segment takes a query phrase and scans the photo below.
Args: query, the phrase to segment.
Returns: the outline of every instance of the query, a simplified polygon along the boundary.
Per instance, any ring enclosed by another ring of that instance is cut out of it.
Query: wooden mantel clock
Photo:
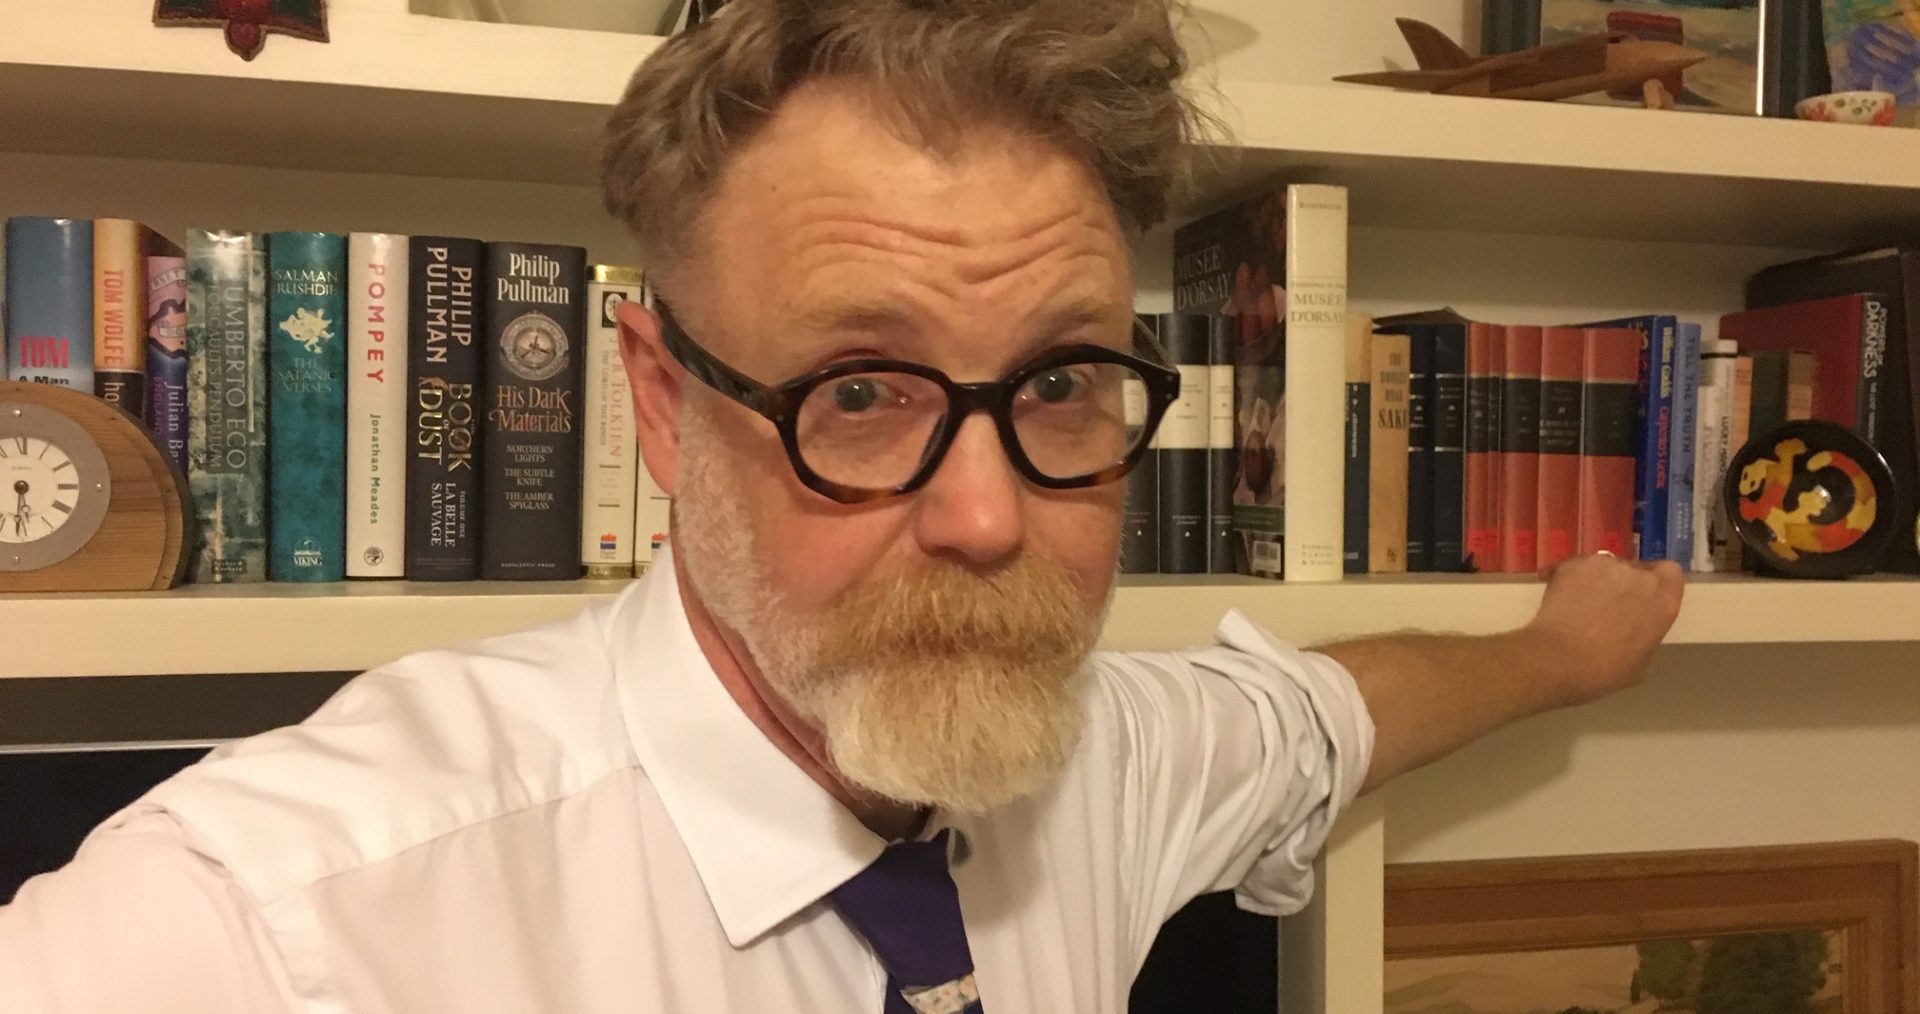
[[[183,478],[144,428],[119,409],[88,394],[58,386],[0,381],[0,592],[126,591],[168,589],[184,579],[189,531],[193,522]]]

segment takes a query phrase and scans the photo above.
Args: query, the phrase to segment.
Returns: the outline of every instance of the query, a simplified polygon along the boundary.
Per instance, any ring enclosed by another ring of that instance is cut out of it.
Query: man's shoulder
[[[410,656],[352,679],[305,722],[224,745],[203,761],[162,784],[116,819],[161,809],[183,822],[262,902],[323,878],[382,861],[427,841],[577,793],[635,762],[618,702],[606,636],[616,605],[607,602],[558,623]]]

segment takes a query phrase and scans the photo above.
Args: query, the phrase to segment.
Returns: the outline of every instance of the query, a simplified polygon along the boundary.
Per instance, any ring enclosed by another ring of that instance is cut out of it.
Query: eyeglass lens
[[[924,467],[951,407],[945,389],[933,380],[909,373],[875,372],[835,377],[814,387],[798,407],[795,430],[798,452],[808,468],[827,481],[862,489],[889,489],[908,483]],[[1147,411],[1146,382],[1134,369],[1115,363],[1070,363],[1044,369],[1026,378],[1013,396],[1010,411],[1013,432],[1021,450],[1037,471],[1050,479],[1071,480],[1095,474],[1125,459],[1143,438]]]

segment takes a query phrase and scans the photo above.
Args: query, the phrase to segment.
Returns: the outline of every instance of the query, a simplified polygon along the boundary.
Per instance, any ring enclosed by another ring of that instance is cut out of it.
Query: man
[[[1531,625],[1500,637],[1393,636],[1299,652],[1232,614],[1211,646],[1178,653],[1090,656],[1113,580],[1124,466],[1149,434],[1118,419],[1120,385],[1164,369],[1132,331],[1128,238],[1159,219],[1191,116],[1174,89],[1183,67],[1162,0],[739,0],[726,15],[650,57],[612,118],[604,175],[609,206],[633,227],[664,297],[662,312],[620,310],[645,464],[674,498],[673,552],[611,605],[539,630],[406,659],[356,679],[307,723],[228,747],[103,825],[68,869],[30,884],[0,920],[0,1010],[682,1012],[1117,1012],[1162,920],[1199,892],[1235,888],[1246,905],[1283,914],[1304,904],[1328,826],[1355,795],[1513,718],[1590,699],[1636,681],[1679,607],[1678,572],[1592,557],[1559,568]]]

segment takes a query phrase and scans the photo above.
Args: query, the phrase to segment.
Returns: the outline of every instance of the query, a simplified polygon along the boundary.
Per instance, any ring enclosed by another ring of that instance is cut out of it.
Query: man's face
[[[681,374],[675,447],[648,447],[648,463],[675,494],[674,544],[703,603],[749,650],[765,684],[826,732],[833,763],[848,780],[897,799],[968,809],[988,808],[1038,788],[1065,759],[1079,728],[1069,681],[1092,644],[1115,571],[1122,483],[1066,492],[1038,489],[1015,473],[986,414],[967,419],[934,476],[917,493],[853,507],[833,502],[800,484],[772,424]],[[983,126],[945,159],[896,138],[845,86],[813,85],[796,92],[728,170],[700,224],[695,256],[671,274],[676,315],[712,352],[760,382],[777,384],[846,358],[884,357],[928,364],[963,382],[998,379],[1049,347],[1078,342],[1129,348],[1132,296],[1127,246],[1097,182],[1083,164],[1052,144]]]

